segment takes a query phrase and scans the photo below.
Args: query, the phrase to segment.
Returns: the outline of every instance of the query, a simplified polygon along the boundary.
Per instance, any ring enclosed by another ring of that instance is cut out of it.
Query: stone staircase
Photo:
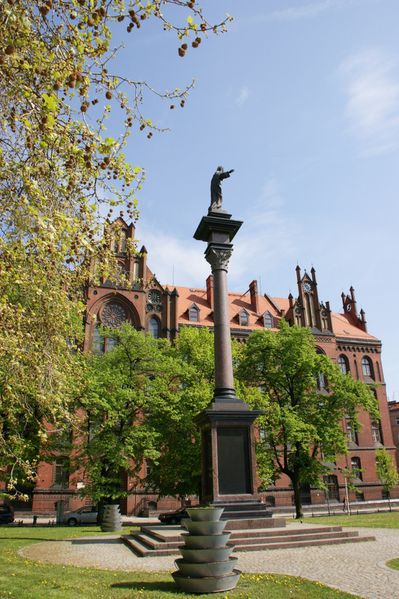
[[[235,529],[235,521],[232,530],[230,521],[225,529],[232,531],[229,544],[235,547],[234,552],[280,549],[360,542],[376,540],[371,536],[360,536],[357,531],[342,530],[340,526],[306,527],[274,528],[270,527],[258,528]],[[134,531],[129,535],[123,535],[122,539],[133,552],[140,557],[153,557],[179,554],[178,548],[184,544],[180,534],[185,530],[179,526],[164,526],[143,526],[140,531]]]
[[[264,518],[272,518],[272,512],[268,510],[266,504],[253,500],[251,501],[229,502],[220,502],[211,504],[216,507],[223,507],[224,509],[221,519],[224,520],[232,520],[241,519],[250,520]]]

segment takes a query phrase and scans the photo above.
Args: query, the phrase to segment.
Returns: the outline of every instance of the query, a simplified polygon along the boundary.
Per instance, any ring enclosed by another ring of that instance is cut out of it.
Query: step
[[[338,533],[342,531],[342,527],[336,526],[327,527],[323,526],[324,527],[306,528],[290,528],[265,530],[261,529],[256,529],[248,531],[246,530],[239,530],[235,532],[232,532],[231,539],[235,539],[244,538],[249,536],[254,537],[265,537],[286,536],[290,536],[298,534],[301,535],[310,535],[320,533]]]
[[[339,533],[331,532],[317,533],[304,536],[300,534],[293,534],[288,536],[262,537],[246,537],[230,540],[227,544],[236,546],[258,544],[269,544],[303,541],[319,540],[324,539],[337,539],[354,538],[359,536],[359,532],[352,532],[347,531]]]
[[[135,539],[140,541],[144,545],[148,548],[154,550],[162,549],[177,548],[176,549],[184,544],[184,540],[179,537],[175,540],[165,539],[160,540],[156,539],[150,535],[136,531],[131,536]]]
[[[375,541],[375,537],[369,536],[370,537],[355,537],[337,538],[321,540],[316,540],[312,541],[308,540],[304,540],[291,542],[283,542],[272,544],[261,544],[253,545],[255,544],[240,545],[235,547],[233,552],[259,551],[263,550],[284,549],[318,546],[337,544],[354,543],[360,542]]]
[[[130,535],[122,535],[121,538],[124,543],[139,557],[152,557],[159,556],[178,555],[178,548],[151,549],[141,543],[139,539],[134,538]]]

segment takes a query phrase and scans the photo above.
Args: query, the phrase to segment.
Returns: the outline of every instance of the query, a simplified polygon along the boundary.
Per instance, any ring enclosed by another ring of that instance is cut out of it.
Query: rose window
[[[120,304],[114,303],[108,303],[103,309],[101,313],[101,321],[104,326],[114,328],[119,328],[122,324],[128,320],[127,314],[124,308]]]

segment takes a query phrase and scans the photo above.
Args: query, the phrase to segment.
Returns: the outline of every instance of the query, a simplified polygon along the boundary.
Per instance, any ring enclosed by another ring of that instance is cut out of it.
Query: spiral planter
[[[101,525],[101,530],[104,532],[113,532],[121,530],[122,526],[121,515],[119,505],[111,504],[104,506],[104,510]]]
[[[223,533],[228,521],[219,521],[224,508],[204,507],[186,509],[191,518],[182,522],[188,532],[182,534],[185,544],[179,549],[183,557],[175,562],[178,569],[172,575],[178,587],[184,591],[192,593],[213,593],[227,591],[236,588],[241,572],[235,568],[238,558],[230,556],[233,550],[233,546],[226,546],[231,533]]]

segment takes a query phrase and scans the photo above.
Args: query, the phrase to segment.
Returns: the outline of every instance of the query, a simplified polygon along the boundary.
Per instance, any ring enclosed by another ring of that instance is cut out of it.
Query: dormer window
[[[188,313],[188,317],[190,322],[199,322],[199,310],[197,306],[195,305],[193,305],[189,308]]]
[[[273,315],[268,311],[263,314],[263,324],[265,328],[273,328],[274,322]]]
[[[249,316],[247,311],[246,310],[242,310],[239,314],[238,316],[239,320],[239,324],[242,326],[248,326],[249,322]]]

